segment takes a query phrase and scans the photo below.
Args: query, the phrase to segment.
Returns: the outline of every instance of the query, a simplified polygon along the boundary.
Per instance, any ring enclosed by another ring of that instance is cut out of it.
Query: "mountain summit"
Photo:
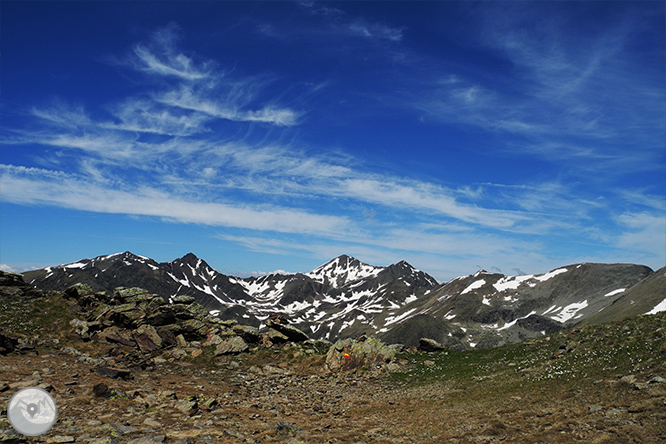
[[[622,317],[623,311],[611,307],[631,307],[645,314],[665,304],[657,293],[645,291],[663,283],[648,267],[629,264],[576,264],[558,268],[540,275],[509,276],[481,271],[440,284],[434,278],[403,261],[385,267],[369,265],[351,256],[341,255],[307,273],[240,278],[221,274],[193,253],[163,264],[128,251],[24,273],[26,281],[44,290],[62,290],[76,283],[85,283],[95,291],[111,291],[116,287],[141,287],[170,301],[178,295],[191,296],[210,313],[223,319],[233,319],[255,326],[262,326],[270,316],[280,314],[287,317],[291,323],[314,338],[331,339],[367,334],[378,335],[388,342],[417,345],[420,338],[427,337],[453,349],[487,348],[540,336],[565,328],[586,323],[587,318],[611,320]]]
[[[306,275],[314,280],[335,288],[339,288],[351,282],[375,276],[383,270],[383,267],[377,267],[366,264],[353,257],[345,255],[341,255],[306,274]]]

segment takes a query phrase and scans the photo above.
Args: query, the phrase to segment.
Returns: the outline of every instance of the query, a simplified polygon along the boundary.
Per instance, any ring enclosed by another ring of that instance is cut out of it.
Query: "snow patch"
[[[622,293],[627,289],[625,288],[622,288],[615,290],[608,293],[604,295],[604,297],[608,297],[616,295]]]
[[[461,294],[465,294],[475,289],[477,289],[483,286],[486,282],[484,279],[481,279],[476,281],[469,285],[466,289],[461,292]]]
[[[418,299],[417,298],[415,295],[411,295],[407,297],[404,302],[405,305],[410,303]]]
[[[405,319],[412,313],[417,310],[415,309],[411,309],[400,315],[387,317],[385,321],[385,325],[389,325]]]
[[[548,280],[560,274],[564,273],[568,271],[568,269],[564,268],[560,268],[562,269],[557,269],[540,276],[536,276],[535,279],[540,281],[543,282]]]
[[[190,287],[190,282],[186,279],[181,280],[171,273],[167,272],[167,275],[173,279],[174,281],[178,282],[182,285],[188,287]]]
[[[510,276],[504,277],[494,284],[493,283],[493,287],[499,292],[510,290],[514,290],[518,288],[523,282],[530,279],[534,277],[534,275],[524,275],[522,276]]]
[[[505,330],[506,329],[510,328],[518,322],[519,320],[528,318],[529,317],[536,313],[536,311],[533,311],[528,314],[528,315],[515,319],[515,320],[505,324],[504,326],[497,329],[497,331]]]
[[[663,301],[656,305],[653,309],[646,313],[646,314],[651,315],[661,312],[666,311],[666,299],[663,300]]]
[[[564,323],[570,320],[575,318],[579,311],[587,307],[589,301],[585,300],[578,303],[573,303],[563,308],[558,315],[552,316],[550,318],[559,322]]]

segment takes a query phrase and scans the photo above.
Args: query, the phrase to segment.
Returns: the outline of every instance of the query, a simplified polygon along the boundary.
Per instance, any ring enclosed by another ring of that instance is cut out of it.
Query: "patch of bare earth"
[[[113,377],[98,374],[94,366],[84,362],[63,348],[38,349],[39,355],[10,355],[0,358],[0,402],[4,408],[14,392],[21,387],[41,385],[51,391],[59,408],[58,421],[47,435],[26,439],[31,442],[134,443],[283,443],[444,443],[566,443],[577,442],[600,443],[657,443],[666,441],[666,383],[614,378],[595,381],[551,381],[521,384],[521,380],[500,375],[467,381],[441,380],[417,386],[370,373],[333,375],[324,371],[321,355],[285,363],[277,357],[259,362],[256,357],[242,355],[220,361],[218,367],[181,362],[159,364],[150,370],[137,369]],[[12,436],[9,423],[3,414],[0,429],[7,439]],[[99,391],[104,385],[108,389],[105,394]]]

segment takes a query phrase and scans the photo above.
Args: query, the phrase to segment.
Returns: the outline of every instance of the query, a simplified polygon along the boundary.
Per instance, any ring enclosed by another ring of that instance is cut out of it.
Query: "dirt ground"
[[[312,356],[290,363],[237,356],[213,366],[182,362],[163,362],[149,368],[104,375],[71,348],[38,349],[38,354],[0,356],[0,442],[134,443],[416,443],[655,443],[666,442],[666,382],[616,378],[565,384],[551,383],[521,385],[520,379],[507,380],[499,374],[464,382],[457,380],[438,380],[416,385],[409,378],[398,380],[390,375],[367,372],[355,374],[332,374],[325,371],[322,356]],[[12,395],[24,386],[41,386],[50,391],[58,407],[58,421],[46,435],[29,438],[15,435],[7,419],[6,406]]]

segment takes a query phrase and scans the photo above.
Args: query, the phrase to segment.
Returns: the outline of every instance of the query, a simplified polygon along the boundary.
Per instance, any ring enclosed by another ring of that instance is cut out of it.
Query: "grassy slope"
[[[666,438],[666,382],[657,383],[658,377],[666,377],[666,312],[651,316],[641,316],[620,322],[593,325],[517,344],[497,348],[467,352],[449,352],[404,356],[412,366],[409,371],[393,375],[393,381],[423,392],[424,401],[419,407],[419,421],[428,425],[422,442],[452,441],[460,442],[664,442]],[[454,425],[447,429],[437,428],[445,422]]]

